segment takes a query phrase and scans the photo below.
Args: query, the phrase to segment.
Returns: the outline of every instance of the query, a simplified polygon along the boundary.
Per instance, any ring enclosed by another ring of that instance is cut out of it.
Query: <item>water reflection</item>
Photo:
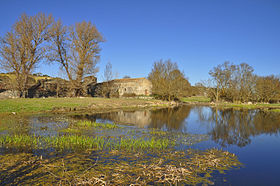
[[[246,145],[251,143],[251,137],[256,136],[262,134],[278,134],[280,130],[280,114],[272,112],[259,110],[250,110],[244,109],[240,110],[228,109],[220,109],[212,108],[210,114],[205,114],[201,111],[199,115],[201,121],[208,121],[209,123],[213,123],[212,129],[209,133],[213,140],[223,146],[232,145],[236,145],[240,147],[246,146]]]
[[[26,135],[47,136],[53,136],[57,135],[57,130],[59,129],[67,126],[69,122],[66,117],[61,116],[47,115],[28,115],[24,116],[18,115],[8,115],[0,119],[0,134],[8,134],[12,135],[17,134]]]
[[[112,121],[118,123],[129,124],[133,124],[139,127],[152,128],[159,128],[161,129],[192,133],[193,132],[187,128],[191,126],[198,128],[205,132],[203,133],[209,134],[214,141],[222,146],[235,145],[242,147],[251,143],[251,137],[263,134],[277,135],[280,131],[280,114],[272,112],[260,110],[253,110],[243,109],[239,110],[233,109],[220,109],[208,107],[194,106],[184,106],[175,108],[152,110],[146,110],[126,112],[122,111],[109,113],[91,115],[81,116],[76,116],[77,119],[89,119],[94,121],[99,119]]]
[[[87,119],[92,121],[101,120],[108,120],[112,121],[116,123],[125,124],[132,124],[138,127],[143,128],[165,128],[168,130],[181,130],[185,123],[185,119],[190,115],[191,107],[177,107],[175,108],[168,108],[153,110],[149,110],[127,111],[121,111],[108,113],[104,113],[91,115],[75,115],[74,118],[77,119]]]

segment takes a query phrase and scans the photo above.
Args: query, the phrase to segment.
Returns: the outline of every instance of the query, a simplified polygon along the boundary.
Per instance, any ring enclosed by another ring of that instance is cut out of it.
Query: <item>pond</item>
[[[71,183],[92,184],[117,184],[138,183],[142,184],[183,183],[189,185],[200,184],[231,185],[279,185],[280,149],[280,113],[263,110],[233,109],[234,108],[220,109],[205,106],[181,106],[181,107],[158,109],[148,109],[132,111],[121,111],[93,114],[89,113],[60,115],[56,114],[24,116],[10,115],[0,118],[0,139],[1,147],[0,152],[2,161],[0,177],[3,184],[58,183],[67,185]],[[90,174],[99,175],[89,181]],[[50,175],[52,182],[46,182]],[[22,161],[26,164],[23,168]],[[42,171],[48,172],[42,175]]]

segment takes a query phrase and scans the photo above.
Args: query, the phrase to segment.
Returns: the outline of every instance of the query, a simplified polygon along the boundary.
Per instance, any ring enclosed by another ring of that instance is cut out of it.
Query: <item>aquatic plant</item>
[[[164,131],[156,129],[152,128],[154,129],[149,130],[148,133],[152,135],[166,135],[169,133],[166,131]]]
[[[0,155],[0,170],[5,170],[0,176],[0,185],[10,184],[15,185],[27,185],[35,183],[39,185],[106,185],[156,185],[160,184],[167,185],[194,185],[215,184],[209,179],[214,171],[222,172],[229,169],[239,168],[241,164],[235,155],[226,151],[214,149],[210,149],[205,151],[193,150],[189,150],[185,152],[176,151],[172,153],[157,153],[152,156],[144,153],[136,156],[135,153],[124,153],[115,150],[108,153],[91,154],[85,153],[72,153],[59,157],[43,158],[39,156],[35,156],[30,153],[23,153]]]
[[[84,135],[66,135],[49,137],[49,136],[40,137],[25,135],[7,135],[3,136],[0,136],[0,146],[10,148],[10,147],[15,148],[20,148],[24,147],[33,148],[45,148],[50,147],[54,148],[59,151],[68,150],[72,150],[76,151],[90,149],[98,150],[111,149],[128,151],[143,150],[147,151],[156,150],[161,150],[165,149],[174,145],[175,144],[167,139],[158,139],[152,138],[148,139],[140,138],[131,138],[127,137],[113,138],[113,139],[100,136],[93,137]]]
[[[96,127],[110,129],[121,128],[114,123],[113,124],[107,123],[100,123],[84,120],[83,121],[79,121],[73,125],[76,127]]]
[[[78,150],[91,149],[102,150],[105,142],[103,138],[104,137],[91,137],[83,135],[62,135],[64,136],[46,137],[45,136],[44,140],[49,146],[53,147],[58,150],[65,150],[69,149],[74,150]]]
[[[133,138],[121,138],[120,141],[119,146],[117,145],[115,149],[123,149],[134,150],[141,149],[145,150],[150,149],[157,149],[159,150],[167,148],[169,146],[173,145],[175,144],[167,139],[157,139],[153,138],[146,140],[142,138],[135,139]]]
[[[7,146],[5,147],[22,148],[39,148],[39,147],[41,143],[40,138],[35,136],[25,135],[2,135],[4,136],[0,136],[0,147]]]

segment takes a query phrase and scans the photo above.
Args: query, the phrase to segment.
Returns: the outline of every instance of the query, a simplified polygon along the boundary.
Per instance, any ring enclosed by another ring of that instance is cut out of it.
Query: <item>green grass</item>
[[[68,150],[85,150],[89,149],[98,150],[115,150],[134,151],[143,150],[148,151],[159,150],[163,150],[175,145],[175,143],[170,141],[167,139],[162,139],[148,138],[150,139],[142,138],[123,137],[117,138],[110,138],[99,136],[94,137],[83,135],[66,135],[50,137],[39,137],[27,135],[4,135],[0,137],[0,146],[7,148],[16,148],[43,149],[49,147],[54,148],[59,151]]]
[[[44,99],[40,98],[27,99],[21,98],[17,98],[19,99],[6,99],[0,100],[0,113],[11,112],[17,112],[15,113],[22,112],[34,112],[45,111],[49,111],[53,109],[53,107],[63,107],[70,108],[84,106],[88,106],[90,102],[93,102],[94,98],[86,98],[82,99],[78,98],[48,98]]]
[[[217,103],[216,106],[221,107],[225,107],[242,108],[250,109],[265,108],[279,108],[280,110],[280,104],[269,104],[259,103],[253,104],[237,103],[233,103],[219,102],[221,103]],[[201,96],[191,96],[193,97],[189,97],[181,98],[181,101],[189,103],[210,103],[210,98],[205,97]],[[277,113],[277,109],[273,109],[276,110]]]
[[[107,123],[100,123],[89,121],[80,121],[74,124],[75,127],[95,127],[100,128],[109,129],[122,128],[118,126],[114,123],[113,124]]]
[[[251,104],[245,104],[229,103],[220,103],[216,105],[219,107],[226,107],[241,108],[251,109],[266,108],[275,108],[274,110],[279,110],[277,109],[276,108],[280,108],[280,104],[265,104],[261,103]]]
[[[5,136],[0,136],[0,146],[3,147],[23,148],[39,148],[40,144],[41,146],[41,141],[39,137],[27,135],[3,135]]]
[[[81,129],[73,128],[67,128],[59,130],[59,132],[68,133],[80,133],[83,131]]]
[[[202,96],[191,96],[193,97],[189,97],[181,98],[181,101],[186,102],[194,102],[205,103],[209,103],[210,102],[210,98],[209,98]]]
[[[113,124],[107,123],[99,123],[85,120],[83,121],[79,121],[70,125],[68,128],[63,129],[59,130],[59,132],[68,133],[80,133],[85,130],[87,130],[91,127],[103,129],[110,129],[123,128],[119,126],[117,126],[114,122]]]
[[[95,109],[100,110],[104,109],[109,110],[107,109],[126,108],[136,108],[140,105],[154,107],[152,106],[162,107],[168,103],[158,100],[153,100],[135,99],[107,98],[102,98],[84,97],[82,98],[44,98],[46,99],[39,98],[23,99],[25,98],[9,99],[0,99],[0,113],[9,113],[13,112],[18,113],[30,113],[50,111],[54,108],[66,108],[65,113],[70,107],[72,111],[74,108],[79,109],[79,108],[88,110],[91,109]]]
[[[277,112],[278,113],[279,112],[280,114],[280,109],[273,109],[269,111],[273,112]]]
[[[161,136],[167,135],[169,133],[166,131],[159,130],[152,128],[154,129],[149,130],[148,133],[152,135],[156,135]]]

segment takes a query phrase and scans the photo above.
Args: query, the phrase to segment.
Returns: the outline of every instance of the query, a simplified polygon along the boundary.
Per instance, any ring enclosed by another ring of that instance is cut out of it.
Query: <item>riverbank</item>
[[[109,98],[104,98],[80,97],[82,98],[39,98],[25,99],[21,98],[15,99],[0,99],[0,113],[10,113],[14,114],[21,113],[29,113],[52,112],[58,112],[63,113],[61,112],[90,111],[97,112],[104,111],[108,111],[118,109],[129,109],[152,108],[157,108],[177,106],[177,103],[158,100],[146,98]]]
[[[117,110],[132,110],[146,108],[156,108],[173,107],[181,104],[177,102],[171,102],[147,98],[101,98],[83,97],[78,98],[36,98],[26,99],[22,98],[12,99],[0,99],[0,114],[28,114],[50,112],[54,113],[77,112],[105,112]],[[224,108],[234,108],[257,109],[266,109],[277,112],[280,112],[280,104],[267,104],[261,103],[251,104],[247,104],[225,103],[226,102],[216,103],[210,102],[209,98],[196,96],[195,97],[183,98],[181,99],[182,103],[186,104],[197,105],[204,105],[213,107]]]
[[[213,107],[224,108],[235,108],[254,109],[266,109],[277,112],[280,112],[280,104],[259,103],[239,103],[221,102],[217,103],[211,102],[209,98],[201,96],[191,96],[193,97],[182,98],[181,101],[186,104],[199,105],[204,105]]]

